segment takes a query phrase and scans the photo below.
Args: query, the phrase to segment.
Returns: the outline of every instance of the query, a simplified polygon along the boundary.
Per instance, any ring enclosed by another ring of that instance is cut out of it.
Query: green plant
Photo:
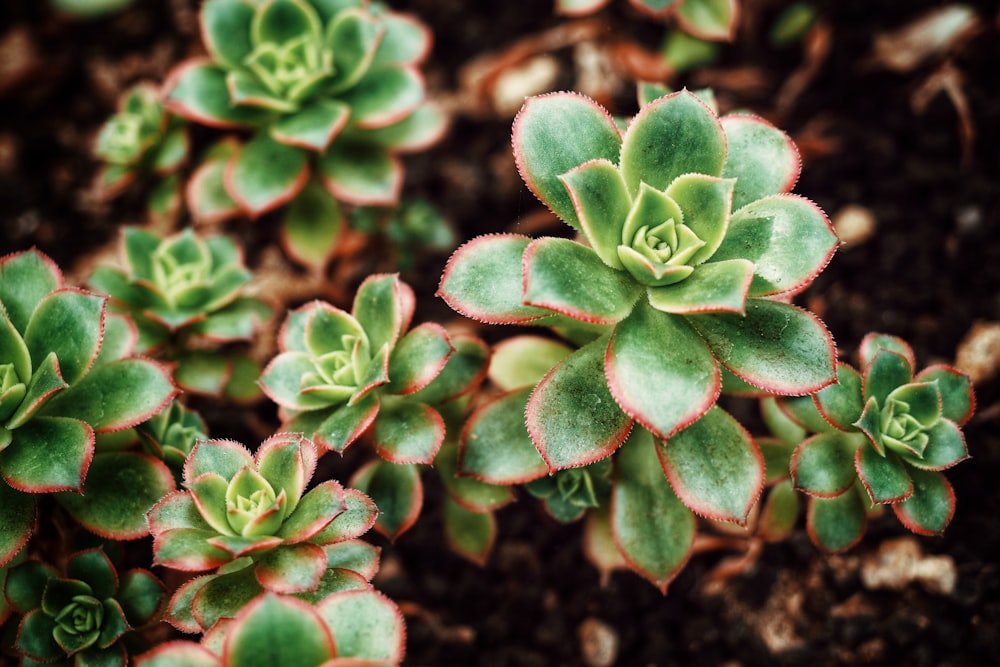
[[[119,104],[119,111],[102,125],[96,141],[95,154],[104,164],[98,174],[97,187],[99,194],[107,199],[117,196],[141,177],[154,175],[163,179],[153,190],[149,203],[151,213],[163,212],[180,205],[180,182],[176,174],[189,155],[189,138],[184,120],[167,112],[161,99],[160,93],[152,84],[142,83],[128,90]]]
[[[430,48],[430,32],[418,20],[363,0],[332,2],[316,0],[208,0],[200,10],[202,33],[211,58],[189,61],[177,67],[167,80],[168,108],[189,120],[214,127],[248,129],[254,134],[246,144],[239,145],[225,164],[222,180],[202,178],[187,192],[195,216],[212,214],[211,202],[228,198],[252,218],[290,202],[285,237],[293,256],[319,262],[326,258],[336,233],[329,228],[330,218],[340,218],[340,202],[357,205],[391,205],[397,202],[404,174],[399,154],[423,149],[441,137],[446,124],[442,112],[425,101],[424,83],[418,68]],[[324,249],[316,251],[317,234],[326,237]]]
[[[882,334],[868,334],[859,348],[860,372],[847,364],[838,364],[838,383],[816,393],[813,397],[779,400],[779,405],[789,418],[816,435],[801,440],[791,458],[791,474],[796,488],[809,495],[808,526],[812,540],[829,551],[842,550],[855,544],[865,531],[867,509],[874,505],[889,505],[902,523],[913,532],[930,535],[942,533],[953,516],[956,497],[942,471],[969,457],[961,427],[974,412],[975,401],[970,378],[946,365],[933,365],[918,373],[913,350],[903,339]]]
[[[184,490],[167,495],[148,513],[156,563],[185,572],[216,571],[189,581],[173,595],[167,620],[186,632],[205,632],[221,619],[234,617],[241,608],[264,591],[299,595],[315,603],[340,590],[366,589],[377,568],[377,550],[357,539],[373,525],[378,511],[367,497],[330,479],[307,490],[318,458],[314,444],[300,434],[278,434],[263,442],[254,456],[237,442],[218,440],[199,441],[184,466]]]
[[[289,597],[270,593],[259,596],[244,607],[236,617],[220,622],[212,633],[207,634],[201,644],[187,641],[174,641],[163,644],[136,659],[136,667],[172,667],[179,664],[194,667],[250,667],[263,664],[285,664],[305,667],[347,665],[392,666],[401,663],[404,652],[404,640],[399,610],[389,601],[373,590],[353,590],[334,594],[314,605]]]
[[[89,280],[91,286],[109,295],[113,309],[127,314],[139,331],[139,352],[157,354],[175,363],[174,376],[180,386],[188,391],[250,400],[259,394],[255,382],[260,368],[247,355],[219,349],[222,344],[248,341],[271,315],[271,308],[259,299],[242,293],[252,277],[244,265],[241,250],[226,236],[199,237],[190,228],[166,238],[136,227],[127,227],[123,234],[123,268],[102,265],[94,271]]]
[[[67,560],[65,572],[60,572],[48,564],[32,560],[13,567],[8,574],[4,592],[13,610],[22,615],[14,647],[24,656],[25,662],[65,665],[127,665],[129,651],[126,645],[135,630],[140,630],[159,620],[165,598],[164,586],[150,573],[138,568],[120,575],[101,547],[72,554]]]
[[[126,429],[149,418],[168,404],[177,392],[165,368],[151,361],[133,356],[134,332],[125,320],[107,314],[106,299],[65,285],[60,269],[46,256],[36,250],[0,257],[0,396],[0,522],[5,527],[0,536],[0,564],[9,562],[26,544],[34,528],[36,499],[40,494],[55,493],[58,501],[83,525],[100,535],[117,539],[133,539],[147,534],[141,515],[159,497],[173,488],[173,481],[165,465],[148,456],[101,446],[106,434]],[[132,494],[127,503],[118,502],[119,494]]]

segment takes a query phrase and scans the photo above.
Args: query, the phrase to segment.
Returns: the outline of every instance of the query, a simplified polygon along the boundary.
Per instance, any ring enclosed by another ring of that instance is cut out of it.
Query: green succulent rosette
[[[167,112],[158,89],[150,84],[139,84],[128,90],[121,100],[118,111],[100,128],[94,151],[97,157],[104,163],[98,175],[97,186],[100,195],[107,198],[117,196],[139,177],[153,175],[163,178],[176,173],[188,158],[189,142],[185,120]],[[174,199],[179,197],[179,183],[176,178],[163,181]]]
[[[809,496],[808,529],[814,543],[835,552],[853,546],[864,534],[867,512],[873,506],[890,506],[902,524],[915,533],[929,535],[942,534],[956,510],[954,491],[942,472],[969,457],[961,426],[969,420],[976,404],[970,378],[948,365],[935,365],[918,372],[913,351],[905,341],[893,336],[869,333],[861,343],[859,358],[861,371],[841,362],[838,367],[838,382],[810,397],[780,399],[778,404],[785,415],[813,435],[801,441],[791,456],[791,474],[795,487]]]
[[[671,19],[686,33],[701,39],[717,41],[728,41],[733,38],[737,24],[739,5],[738,0],[629,0],[629,4],[641,13],[656,19]],[[609,0],[556,0],[555,7],[558,14],[570,16],[582,16],[597,12],[608,4]]]
[[[144,451],[164,461],[173,473],[176,481],[181,483],[185,462],[198,441],[208,439],[206,424],[200,415],[175,400],[166,409],[135,428]]]
[[[185,391],[250,400],[259,394],[255,382],[261,369],[245,354],[219,348],[224,344],[248,342],[273,311],[260,299],[244,294],[252,275],[244,265],[242,253],[234,241],[225,236],[200,237],[190,228],[165,238],[153,232],[129,226],[123,233],[123,268],[102,265],[94,271],[88,282],[94,288],[110,295],[112,308],[129,316],[138,329],[140,352],[161,356],[176,363],[173,376]]]
[[[210,57],[181,64],[167,79],[168,108],[189,120],[217,127],[251,129],[254,136],[233,155],[225,167],[225,190],[248,216],[256,217],[298,197],[315,171],[314,182],[334,200],[360,205],[395,204],[404,176],[399,154],[424,148],[441,137],[446,122],[440,111],[425,102],[424,82],[419,67],[430,48],[430,31],[416,19],[361,0],[331,2],[324,0],[207,0],[200,11],[201,32]]]
[[[390,667],[402,663],[405,649],[405,629],[401,612],[395,604],[373,589],[342,591],[314,604],[293,597],[267,593],[254,598],[235,617],[221,621],[198,643],[180,640],[167,642],[136,658],[135,667],[252,667],[263,664],[292,665],[299,667],[329,667],[359,665]]]
[[[253,456],[239,443],[223,440],[203,440],[197,444],[184,465],[184,490],[167,495],[148,514],[155,560],[159,565],[187,572],[216,571],[188,582],[173,595],[166,619],[186,632],[201,632],[213,627],[220,618],[232,618],[242,606],[264,591],[300,595],[303,599],[318,600],[340,590],[365,589],[377,570],[378,550],[357,539],[373,526],[378,511],[365,495],[329,479],[307,490],[317,463],[316,445],[300,434],[281,433],[264,441]]]
[[[129,514],[138,507],[140,515],[162,495],[173,489],[173,481],[162,463],[139,453],[104,451],[97,436],[134,427],[165,407],[177,392],[166,369],[152,361],[134,357],[134,331],[125,319],[109,315],[105,298],[64,285],[62,272],[46,255],[34,250],[0,257],[0,476],[0,565],[18,553],[32,534],[37,494],[58,492],[56,498],[87,528],[103,536],[131,540],[147,534],[144,522]],[[106,501],[115,493],[132,494],[128,503],[113,504]]]
[[[30,560],[13,567],[8,574],[4,593],[14,611],[22,615],[13,648],[27,664],[80,665],[102,665],[125,667],[128,663],[129,634],[159,621],[166,596],[163,585],[147,570],[134,569],[120,575],[103,550],[98,548],[72,554],[67,561],[65,573],[38,561]]]
[[[409,528],[419,513],[423,495],[418,465],[433,463],[445,439],[447,404],[468,394],[481,379],[484,366],[482,345],[469,339],[457,346],[445,329],[436,323],[425,323],[410,329],[414,306],[413,291],[395,275],[374,275],[365,280],[358,290],[350,313],[326,303],[312,302],[290,313],[279,334],[279,353],[266,367],[260,381],[264,393],[282,408],[283,430],[304,432],[324,448],[341,453],[364,434],[369,432],[380,458],[360,470],[351,483],[371,495],[383,512],[376,528],[393,537]],[[457,347],[463,350],[455,357]]]
[[[462,471],[490,484],[526,483],[550,473],[589,465],[607,458],[630,440],[637,460],[654,453],[667,479],[651,480],[640,464],[617,470],[615,492],[630,498],[657,497],[674,521],[693,528],[691,513],[744,525],[765,484],[764,458],[750,434],[715,403],[722,392],[807,395],[835,382],[835,354],[831,336],[815,316],[786,302],[806,287],[827,264],[838,243],[828,219],[811,201],[789,193],[799,174],[799,157],[788,136],[761,119],[744,113],[720,118],[701,99],[685,91],[657,98],[644,106],[623,133],[605,110],[582,95],[561,93],[529,98],[513,125],[514,156],[526,185],[581,236],[582,241],[503,234],[479,236],[458,249],[445,268],[438,293],[458,312],[485,323],[547,326],[562,335],[570,344],[527,337],[512,345],[518,354],[495,353],[490,373],[507,392],[482,406],[470,418],[459,453]],[[681,530],[667,560],[635,568],[663,587],[686,557],[691,540]],[[665,544],[649,545],[632,529],[624,515],[611,517],[619,548],[664,553]],[[637,423],[646,434],[632,432]]]

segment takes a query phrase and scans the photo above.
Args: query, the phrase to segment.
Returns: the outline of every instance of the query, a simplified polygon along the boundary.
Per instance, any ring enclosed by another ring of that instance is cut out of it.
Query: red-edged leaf
[[[837,431],[815,435],[802,442],[796,449],[791,460],[792,478],[797,489],[812,496],[827,498],[838,496],[853,486],[856,475],[854,460],[856,450],[865,443],[857,434],[848,434]]]
[[[413,329],[400,339],[392,351],[389,361],[389,371],[390,381],[385,390],[394,394],[409,395],[425,387],[440,373],[455,350],[447,331],[437,323],[427,322]]]
[[[327,559],[323,548],[313,544],[302,543],[288,545],[266,552],[256,561],[255,576],[263,588],[274,593],[288,594],[315,590],[327,565]]]
[[[266,594],[257,598],[238,613],[226,634],[222,657],[223,663],[235,667],[265,664],[274,665],[318,665],[336,654],[336,645],[324,618],[310,605],[295,598]]]
[[[904,465],[893,453],[887,452],[883,457],[873,447],[860,446],[855,453],[855,469],[873,504],[892,504],[907,499],[912,493],[913,485]]]
[[[586,465],[607,457],[623,443],[632,427],[633,421],[616,403],[608,388],[604,370],[604,359],[609,337],[604,336],[575,352],[548,373],[535,388],[530,397],[525,411],[527,428],[536,447],[551,471]]]
[[[14,440],[0,452],[0,469],[7,484],[14,488],[27,493],[43,493],[61,491],[82,492],[85,479],[94,457],[95,437],[93,429],[85,422],[65,417],[37,417],[14,431]]]
[[[419,515],[423,504],[423,489],[418,467],[414,465],[400,465],[381,460],[375,460],[362,467],[351,479],[351,485],[369,496],[374,502],[379,512],[375,528],[392,541],[411,527]]]
[[[373,589],[338,592],[325,599],[318,605],[317,610],[330,629],[336,642],[338,659],[355,658],[382,662],[386,664],[398,665],[403,659],[405,648],[405,629],[402,615],[398,607],[386,597]]]
[[[914,486],[912,495],[908,499],[892,506],[897,518],[912,532],[924,535],[940,535],[951,521],[955,510],[955,496],[954,489],[942,473],[934,471],[927,471],[911,468],[909,472]]]
[[[461,435],[459,446],[459,469],[461,473],[483,482],[499,485],[511,485],[525,483],[543,476],[548,472],[548,467],[536,448],[525,426],[524,415],[531,388],[527,387],[498,397],[478,408],[468,419]]]
[[[308,181],[309,175],[308,153],[303,149],[278,143],[265,134],[259,133],[228,161],[224,175],[224,182],[228,193],[250,217],[255,218],[290,201],[301,191]]]
[[[478,565],[485,566],[495,540],[497,531],[496,521],[492,512],[477,512],[471,511],[453,500],[450,496],[445,496],[442,516],[444,525],[445,535],[451,549],[460,555]]]
[[[373,434],[378,454],[387,460],[399,464],[432,463],[444,439],[445,433],[445,421],[434,408],[422,403],[406,400],[386,400],[375,422]]]
[[[801,169],[801,161],[798,150],[788,135],[761,117],[750,114],[741,113],[724,116],[721,121],[727,140],[727,153],[723,173],[724,177],[737,179],[733,200],[733,209],[737,210],[749,203],[770,195],[791,191],[798,179]]]
[[[867,524],[867,515],[862,495],[852,487],[840,495],[829,498],[810,497],[807,512],[807,531],[813,543],[828,552],[841,552],[849,549],[859,542],[863,535]]]

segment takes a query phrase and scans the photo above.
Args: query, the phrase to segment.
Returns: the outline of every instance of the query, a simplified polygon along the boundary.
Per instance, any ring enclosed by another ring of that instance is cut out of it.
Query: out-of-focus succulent
[[[173,375],[184,390],[236,398],[252,398],[258,394],[255,383],[260,368],[246,355],[219,349],[207,350],[225,343],[249,341],[264,320],[271,316],[271,308],[259,299],[243,293],[252,276],[244,265],[241,250],[226,236],[199,237],[190,228],[166,238],[140,228],[130,227],[123,230],[123,268],[99,266],[89,278],[90,285],[111,296],[113,308],[128,315],[138,327],[140,352],[157,354],[177,364]]]
[[[164,465],[147,456],[126,452],[102,452],[96,435],[127,429],[149,418],[167,404],[177,392],[165,368],[155,362],[133,357],[134,333],[126,321],[106,313],[106,298],[64,285],[62,273],[48,257],[35,250],[0,257],[0,475],[0,526],[0,564],[7,562],[24,546],[33,529],[36,494],[67,491],[57,497],[87,527],[103,535],[126,539],[145,535],[144,525],[128,514],[134,508],[171,490],[174,483]],[[128,502],[113,506],[101,501],[106,492],[135,494]]]
[[[99,548],[75,553],[69,557],[64,574],[39,561],[29,560],[10,569],[4,593],[14,611],[22,615],[13,648],[27,664],[124,666],[128,664],[128,634],[160,620],[166,595],[163,585],[147,570],[133,569],[120,576],[104,551]]]
[[[732,40],[735,32],[739,9],[739,0],[629,0],[630,5],[643,14],[658,19],[669,19],[675,21],[684,32],[701,39],[720,41]],[[556,12],[567,16],[580,16],[594,13],[606,6],[610,0],[556,0]]]
[[[974,412],[975,401],[970,378],[950,366],[933,365],[918,373],[913,350],[905,341],[890,335],[868,334],[859,348],[860,372],[842,362],[838,367],[838,382],[810,397],[780,399],[781,410],[813,435],[799,443],[791,458],[791,474],[796,488],[809,495],[808,528],[813,541],[827,550],[843,550],[855,544],[864,533],[866,512],[873,505],[889,505],[902,523],[913,532],[931,535],[943,533],[955,510],[955,494],[942,472],[969,457],[961,427]]]
[[[257,216],[295,198],[307,183],[311,170],[334,199],[359,205],[392,204],[397,200],[404,173],[397,154],[423,148],[440,138],[446,124],[443,115],[425,101],[424,83],[419,67],[430,48],[430,31],[414,18],[362,0],[331,2],[316,0],[208,0],[200,11],[202,33],[211,58],[186,62],[174,70],[167,83],[169,109],[193,121],[218,127],[252,129],[256,134],[232,158],[226,169],[225,189],[249,216]]]
[[[207,439],[207,427],[201,416],[183,406],[180,402],[175,400],[170,406],[136,428],[144,449],[149,453],[163,460],[172,471],[177,482],[181,481],[184,466],[188,456],[198,441]]]

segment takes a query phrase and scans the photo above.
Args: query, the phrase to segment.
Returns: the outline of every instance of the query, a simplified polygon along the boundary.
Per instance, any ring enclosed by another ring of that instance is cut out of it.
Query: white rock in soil
[[[928,592],[940,594],[950,594],[955,588],[957,573],[953,559],[948,556],[924,556],[916,539],[908,536],[884,542],[879,548],[877,553],[864,559],[860,572],[863,585],[868,589],[881,589],[902,590],[914,582],[919,582]]]
[[[582,656],[584,664],[588,667],[610,667],[616,663],[619,647],[619,637],[617,631],[611,626],[593,617],[589,617],[582,622],[578,629]]]
[[[872,236],[876,227],[876,218],[869,208],[858,205],[846,205],[833,216],[832,223],[837,234],[846,249],[862,244]]]
[[[968,374],[975,385],[996,376],[1000,366],[1000,322],[976,322],[958,346],[956,357],[956,365],[958,369]]]

